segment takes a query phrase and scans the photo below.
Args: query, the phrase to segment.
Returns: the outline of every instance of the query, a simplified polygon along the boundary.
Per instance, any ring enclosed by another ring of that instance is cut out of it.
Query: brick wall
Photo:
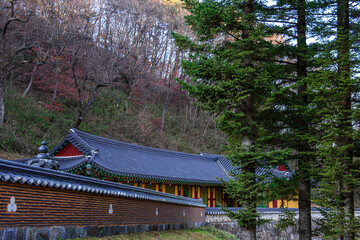
[[[109,226],[116,225],[129,225],[181,223],[194,223],[205,222],[205,208],[152,201],[89,193],[52,188],[5,182],[0,182],[0,229],[11,227],[24,227],[29,226],[33,227],[52,226],[84,226],[105,225]],[[16,203],[16,212],[13,207]],[[11,199],[16,202],[11,203]]]

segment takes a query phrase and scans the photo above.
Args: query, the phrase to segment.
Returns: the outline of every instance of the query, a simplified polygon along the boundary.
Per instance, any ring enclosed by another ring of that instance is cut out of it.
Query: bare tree
[[[78,93],[79,105],[79,110],[77,120],[73,126],[77,128],[79,126],[90,109],[98,94],[101,88],[107,87],[117,82],[119,58],[111,51],[91,45],[91,40],[89,40],[88,44],[84,41],[74,49],[72,53],[71,66],[73,78]],[[87,59],[87,61],[80,61],[83,59]]]
[[[19,62],[18,55],[24,51],[32,51],[33,43],[29,43],[25,37],[24,31],[21,30],[27,22],[32,13],[31,9],[26,1],[8,0],[4,0],[0,6],[0,49],[0,128],[3,124],[5,115],[5,101],[6,85],[10,77],[13,70],[18,66]],[[27,11],[23,10],[27,9]]]

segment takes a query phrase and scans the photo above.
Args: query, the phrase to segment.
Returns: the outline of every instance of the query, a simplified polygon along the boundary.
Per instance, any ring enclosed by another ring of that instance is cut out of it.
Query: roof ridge
[[[207,157],[217,158],[222,157],[226,157],[220,154],[213,154],[201,152],[200,154]]]
[[[83,140],[76,132],[77,129],[73,128],[71,128],[69,134],[73,136],[77,142],[85,148],[90,152],[92,151],[90,150],[97,150],[97,149],[93,147],[88,143]]]
[[[70,128],[69,132],[59,144],[49,151],[49,155],[51,156],[56,153],[59,149],[60,148],[67,142],[71,143],[73,145],[80,151],[85,155],[88,154],[90,154],[92,150],[97,150],[89,144],[82,140],[81,137],[75,132],[80,130],[78,130],[74,128]]]
[[[218,158],[217,157],[216,163],[226,176],[228,176],[231,180],[232,176],[231,177],[228,171],[227,172],[224,166],[222,164]]]
[[[129,143],[124,142],[95,135],[72,128],[77,135],[77,136],[82,137],[78,135],[79,132],[81,136],[81,134],[89,137],[96,141],[96,140],[101,141],[118,146],[123,146],[130,147],[133,149],[141,151],[145,151],[146,150],[159,153],[165,153],[175,155],[191,157],[199,158],[204,159],[210,159],[214,161],[217,160],[210,156],[204,156],[199,154],[195,154],[180,152],[156,148]]]

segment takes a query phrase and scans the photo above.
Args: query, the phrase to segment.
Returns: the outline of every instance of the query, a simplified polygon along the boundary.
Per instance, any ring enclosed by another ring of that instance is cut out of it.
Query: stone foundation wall
[[[257,239],[262,240],[299,240],[296,227],[287,228],[285,231],[279,231],[276,226],[277,220],[270,222],[263,225],[259,227],[257,227]],[[237,222],[229,221],[225,222],[213,223],[206,223],[206,226],[208,226],[228,232],[234,234],[238,239],[242,239],[245,240],[246,238],[240,233],[242,233],[242,229],[238,226]]]
[[[97,226],[77,227],[73,226],[63,227],[47,227],[35,228],[31,227],[23,228],[8,228],[0,230],[0,240],[39,240],[47,239],[51,240],[66,239],[82,238],[89,237],[102,237],[122,234],[143,232],[150,231],[154,231],[177,230],[202,227],[206,223],[201,222],[199,223],[156,224],[150,225],[151,224],[140,225],[131,225],[109,226]]]
[[[298,234],[298,230],[297,226],[293,227],[289,227],[283,231],[280,231],[276,226],[282,213],[280,211],[276,212],[273,210],[268,212],[264,211],[260,213],[263,219],[272,219],[272,221],[257,227],[257,240],[300,240]],[[222,230],[236,235],[238,239],[247,240],[247,239],[242,233],[242,228],[238,226],[237,222],[232,220],[224,214],[206,214],[206,226],[208,226]],[[312,214],[312,219],[315,220],[321,218],[321,213],[315,210]],[[355,216],[359,218],[360,216],[360,211],[356,211]],[[316,229],[316,225],[313,220],[312,230]],[[315,240],[322,238],[318,236],[315,236],[311,239]],[[295,216],[296,221],[298,221],[298,215]]]

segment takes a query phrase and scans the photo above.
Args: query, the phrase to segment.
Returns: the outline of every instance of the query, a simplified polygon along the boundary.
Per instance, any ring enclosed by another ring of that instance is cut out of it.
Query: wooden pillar
[[[175,195],[178,195],[178,185],[175,185]]]
[[[178,187],[178,194],[176,195],[183,196],[184,194],[183,195],[184,192],[183,191],[184,189],[182,185],[181,185],[179,186]]]
[[[220,190],[221,192],[222,206],[222,207],[226,207],[225,204],[225,199],[224,190],[222,189]]]
[[[273,200],[272,203],[272,207],[274,208],[278,208],[278,201],[277,200]]]
[[[208,200],[207,207],[210,207],[210,188],[207,188],[207,198]]]
[[[155,190],[158,191],[159,191],[159,184],[156,184],[155,186]]]
[[[210,187],[208,189],[208,207],[215,207],[215,200],[216,202],[215,193],[215,189]]]

